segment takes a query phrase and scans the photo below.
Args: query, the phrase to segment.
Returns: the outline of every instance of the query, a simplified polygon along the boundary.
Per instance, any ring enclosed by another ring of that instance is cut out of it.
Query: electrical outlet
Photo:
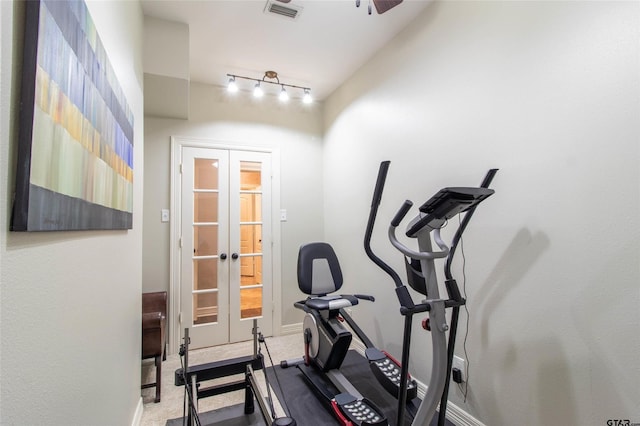
[[[464,359],[454,355],[452,364],[452,368],[456,368],[460,370],[462,377],[462,382],[466,382],[467,378],[465,361]]]

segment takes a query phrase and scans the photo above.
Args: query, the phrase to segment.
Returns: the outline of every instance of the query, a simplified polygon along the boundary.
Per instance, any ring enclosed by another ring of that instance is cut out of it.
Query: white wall
[[[258,103],[251,100],[251,93],[238,93],[232,98],[222,88],[192,82],[190,88],[190,120],[181,120],[150,117],[145,118],[145,188],[156,188],[145,192],[144,240],[143,247],[143,289],[148,291],[169,289],[169,256],[170,224],[160,222],[160,209],[170,208],[170,136],[183,136],[207,139],[220,144],[270,148],[280,150],[280,196],[281,208],[287,210],[287,221],[281,223],[282,269],[282,323],[287,324],[302,322],[301,313],[293,307],[293,303],[300,298],[295,273],[298,248],[302,243],[323,238],[322,161],[322,125],[321,104],[314,105],[309,108],[297,106],[292,102],[284,107],[268,95]]]
[[[145,16],[144,21],[144,72],[164,76],[182,79],[189,81],[189,28],[188,24],[176,22]]]
[[[168,118],[174,118],[187,119],[189,104],[189,25],[146,16],[144,16],[144,59],[143,63],[145,92],[144,97],[144,114]]]
[[[142,12],[139,3],[123,1],[113,2],[89,1],[88,7],[113,67],[135,116],[134,159],[135,163],[133,229],[128,231],[27,233],[8,233],[15,171],[21,48],[24,6],[22,2],[2,1],[0,5],[1,30],[0,105],[0,215],[1,363],[0,423],[30,425],[127,425],[133,422],[140,403],[140,336],[143,152],[142,37]]]
[[[465,236],[467,291],[471,316],[467,345],[471,379],[466,402],[454,384],[449,399],[486,425],[603,425],[612,418],[640,422],[640,332],[640,269],[640,129],[639,2],[434,2],[417,20],[326,101],[324,232],[343,260],[347,291],[371,292],[379,298],[375,304],[360,304],[356,316],[376,341],[399,355],[401,320],[390,280],[369,261],[362,250],[362,239],[379,161],[393,160],[374,237],[374,249],[402,272],[401,258],[387,242],[386,229],[392,216],[406,197],[420,204],[442,186],[478,185],[489,167],[501,168],[492,185],[497,193],[479,208]],[[430,337],[416,328],[411,366],[415,376],[427,383],[430,369]],[[457,350],[461,356],[466,319],[463,314]],[[452,220],[445,232],[450,238],[457,222]],[[460,263],[456,275],[462,281]]]

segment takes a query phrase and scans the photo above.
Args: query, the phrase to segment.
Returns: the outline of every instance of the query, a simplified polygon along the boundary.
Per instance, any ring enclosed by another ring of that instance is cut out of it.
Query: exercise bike
[[[405,399],[413,399],[417,394],[417,382],[407,379],[403,388],[400,387],[400,367],[396,361],[383,351],[378,350],[345,310],[356,305],[362,300],[375,301],[372,296],[359,294],[351,295],[334,295],[343,285],[343,277],[337,257],[332,247],[328,243],[316,242],[301,246],[299,252],[297,270],[299,287],[303,293],[309,295],[308,299],[293,304],[298,308],[306,312],[303,323],[303,332],[305,348],[305,355],[299,359],[282,361],[281,367],[297,366],[314,389],[342,425],[387,425],[388,422],[384,414],[374,403],[363,396],[339,370],[346,356],[352,340],[352,334],[343,324],[344,320],[366,346],[365,354],[374,375],[386,390],[393,396],[399,397],[401,388],[405,390]]]
[[[404,255],[408,285],[427,298],[416,304],[409,291],[396,272],[372,252],[370,242],[390,162],[386,161],[380,165],[367,226],[364,245],[366,253],[373,262],[391,276],[396,286],[396,294],[401,307],[400,312],[405,317],[401,363],[400,384],[401,391],[398,399],[397,426],[403,425],[408,378],[409,358],[413,314],[428,312],[429,317],[422,326],[431,332],[433,354],[430,380],[427,390],[411,425],[427,425],[432,419],[440,401],[438,425],[444,426],[452,361],[454,353],[459,309],[466,303],[451,272],[452,260],[461,237],[478,204],[495,192],[488,188],[498,169],[489,170],[480,187],[466,187],[444,188],[420,206],[418,215],[407,225],[406,236],[417,239],[418,250],[410,249],[396,238],[396,229],[413,205],[412,201],[406,200],[392,220],[388,230],[388,236],[392,245]],[[449,248],[441,238],[440,229],[452,218],[461,213],[465,213]],[[445,259],[445,282],[448,298],[440,298],[435,268],[435,259]],[[445,309],[452,308],[451,327],[446,323]],[[440,250],[434,251],[431,236]],[[445,334],[449,331],[448,343]]]

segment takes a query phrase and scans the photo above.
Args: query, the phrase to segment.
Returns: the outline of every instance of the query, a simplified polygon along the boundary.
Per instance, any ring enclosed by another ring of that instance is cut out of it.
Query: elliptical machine
[[[412,425],[427,425],[432,419],[440,401],[438,425],[444,426],[452,361],[454,354],[459,308],[466,303],[451,272],[452,260],[461,237],[478,204],[495,192],[488,188],[498,169],[490,169],[479,188],[469,187],[444,188],[420,206],[418,215],[408,224],[406,237],[418,239],[418,251],[407,247],[396,238],[396,229],[413,205],[411,201],[405,201],[392,220],[388,230],[389,239],[393,246],[405,256],[408,285],[427,298],[416,304],[397,273],[392,268],[373,253],[369,245],[390,162],[385,160],[380,165],[365,236],[364,247],[369,258],[392,278],[396,286],[396,294],[401,306],[400,313],[405,317],[400,379],[400,394],[398,399],[397,426],[403,425],[406,401],[412,321],[413,315],[427,311],[429,316],[424,328],[431,331],[433,352],[431,374],[427,392],[419,407]],[[440,229],[450,219],[462,212],[466,212],[454,237],[450,249],[440,237]],[[446,258],[445,269],[445,282],[448,298],[440,298],[434,260]],[[451,326],[447,325],[445,311],[452,307]],[[433,251],[431,233],[434,241],[441,251]],[[447,330],[449,334],[448,344],[446,334]]]

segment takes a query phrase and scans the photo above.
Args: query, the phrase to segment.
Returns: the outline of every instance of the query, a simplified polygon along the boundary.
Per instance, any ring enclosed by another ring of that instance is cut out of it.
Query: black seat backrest
[[[340,289],[343,283],[343,278],[337,256],[332,248],[329,244],[321,242],[314,242],[301,246],[299,250],[297,269],[299,287],[302,292],[308,295],[325,295],[336,291]]]

